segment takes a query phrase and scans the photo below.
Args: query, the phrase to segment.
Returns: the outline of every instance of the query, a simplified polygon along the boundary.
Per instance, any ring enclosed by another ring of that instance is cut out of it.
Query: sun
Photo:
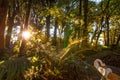
[[[28,39],[32,36],[31,35],[29,31],[23,31],[22,33],[22,37],[27,40]]]

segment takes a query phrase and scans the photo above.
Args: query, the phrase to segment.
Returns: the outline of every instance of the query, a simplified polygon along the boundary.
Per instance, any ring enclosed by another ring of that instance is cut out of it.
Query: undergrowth
[[[87,57],[95,54],[96,52],[91,53],[91,55],[87,54],[85,54],[86,52],[84,51],[90,51],[90,49],[81,50],[83,49],[81,49],[77,51],[76,50],[75,48],[79,45],[75,45],[80,41],[75,41],[75,42],[71,44],[59,54],[56,54],[54,48],[53,50],[53,46],[49,45],[42,44],[35,47],[36,48],[28,47],[29,52],[28,50],[25,56],[20,57],[18,56],[12,57],[8,59],[2,59],[0,62],[0,80],[105,80],[101,75],[92,65],[87,63]]]

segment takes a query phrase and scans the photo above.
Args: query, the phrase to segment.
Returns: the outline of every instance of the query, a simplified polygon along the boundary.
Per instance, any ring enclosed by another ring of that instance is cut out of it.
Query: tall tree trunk
[[[107,45],[108,47],[110,43],[109,36],[109,18],[110,17],[106,16],[106,20],[107,30]]]
[[[9,48],[10,46],[10,42],[12,31],[13,26],[14,22],[13,12],[11,17],[11,11],[9,7],[8,16],[8,26],[6,38],[6,48]]]
[[[10,48],[10,43],[12,31],[13,25],[13,19],[14,18],[10,19],[10,23],[8,29],[7,29],[6,42],[6,48]]]
[[[80,33],[82,25],[81,25],[82,13],[82,0],[79,0],[79,16],[80,14],[79,21],[79,25],[77,30],[78,32],[78,37],[80,40],[81,34]]]
[[[51,17],[50,12],[48,16],[47,14],[46,21],[46,30],[45,35],[46,33],[46,38],[45,42],[49,41],[50,37],[50,23]],[[47,7],[50,9],[55,1],[56,0],[46,0]]]
[[[54,33],[54,37],[53,41],[54,41],[53,43],[56,47],[57,41],[57,34],[58,22],[57,18],[56,17],[55,24]]]
[[[84,22],[83,33],[82,42],[82,46],[86,46],[84,47],[88,46],[87,42],[88,44],[88,29],[87,31],[88,21],[87,19],[88,15],[88,0],[84,0],[83,2],[84,14]]]
[[[26,16],[25,21],[24,25],[25,23],[23,31],[28,30],[28,24],[30,12],[31,6],[31,0],[28,0],[28,6],[26,12]],[[22,41],[20,49],[20,56],[24,55],[26,51],[26,40],[23,38],[22,37]]]
[[[100,27],[101,25],[100,30],[97,36],[95,45],[97,46],[98,41],[100,36],[102,32],[102,29],[104,25],[103,24],[104,17],[102,16],[100,25]]]
[[[49,41],[50,35],[50,16],[49,14],[46,18],[46,33],[47,41]]]
[[[5,29],[6,24],[5,26],[7,12],[8,4],[8,0],[1,0],[0,3],[0,51],[2,51],[5,47],[5,36],[4,38],[5,34],[4,36],[5,31],[4,33]]]
[[[10,48],[10,43],[12,32],[12,31],[14,24],[14,18],[18,12],[17,12],[19,9],[19,7],[16,7],[16,3],[17,5],[19,4],[14,1],[16,0],[13,0],[12,6],[9,7],[8,16],[8,28],[6,38],[6,47],[9,48]]]
[[[106,46],[109,46],[109,42],[110,44],[109,39],[109,20],[110,16],[109,11],[109,5],[111,0],[108,0],[105,8],[103,12],[107,13],[106,14],[106,19],[105,23],[106,22],[107,31],[107,35],[106,38],[107,36]]]

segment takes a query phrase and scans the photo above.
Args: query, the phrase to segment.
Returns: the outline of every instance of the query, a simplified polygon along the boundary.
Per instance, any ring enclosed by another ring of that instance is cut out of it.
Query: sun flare
[[[29,31],[23,31],[22,33],[22,37],[27,40],[28,39],[29,39],[31,35]]]

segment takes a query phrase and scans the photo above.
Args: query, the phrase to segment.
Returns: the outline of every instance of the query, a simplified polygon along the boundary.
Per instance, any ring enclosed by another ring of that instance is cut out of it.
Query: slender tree
[[[80,0],[79,3],[79,15],[80,15],[79,20],[79,24],[78,28],[79,26],[78,31],[78,37],[79,39],[81,35],[80,34],[81,29],[82,25],[81,26],[82,14],[82,2],[84,1]]]
[[[105,45],[109,46],[110,42],[110,38],[109,40],[110,37],[109,30],[110,29],[109,24],[110,15],[109,12],[109,8],[110,0],[108,0],[105,8],[106,20],[107,33],[107,44]]]
[[[84,19],[83,30],[83,34],[82,39],[83,37],[82,42],[82,46],[87,46],[88,40],[88,0],[84,0],[83,3],[84,13],[84,17],[83,21]]]
[[[47,39],[45,40],[49,40],[50,36],[50,20],[51,16],[49,14],[46,18],[46,35]]]
[[[32,5],[31,0],[28,0],[27,8],[26,13],[25,17],[26,15],[25,20],[23,31],[29,30],[28,29],[28,24],[30,13],[31,5],[31,3]],[[22,40],[22,41],[20,49],[20,55],[24,55],[26,51],[26,41],[23,37]]]
[[[100,29],[97,35],[96,40],[95,46],[97,46],[99,38],[102,32],[102,30],[104,26],[103,22],[104,20],[104,19],[103,15],[102,15],[100,23]]]
[[[107,15],[106,19],[107,31],[107,44],[105,45],[109,46],[110,42],[110,38],[109,29],[110,29],[109,24],[109,17]]]
[[[119,33],[116,43],[117,47],[119,44],[120,39],[120,35]]]
[[[11,4],[10,6],[9,4],[8,17],[8,26],[6,38],[6,47],[9,48],[10,47],[10,43],[12,32],[12,31],[14,24],[14,19],[17,14],[18,12],[19,14],[19,5],[17,1],[13,0]],[[16,5],[17,5],[17,6],[16,7]]]
[[[6,23],[5,25],[6,21],[6,18],[8,5],[8,0],[0,0],[0,50],[3,50],[5,47],[5,39],[4,35],[5,37],[5,33]]]
[[[56,45],[57,43],[57,34],[58,22],[58,18],[55,19],[55,24],[54,33],[54,37],[53,42],[54,40],[53,44]]]

